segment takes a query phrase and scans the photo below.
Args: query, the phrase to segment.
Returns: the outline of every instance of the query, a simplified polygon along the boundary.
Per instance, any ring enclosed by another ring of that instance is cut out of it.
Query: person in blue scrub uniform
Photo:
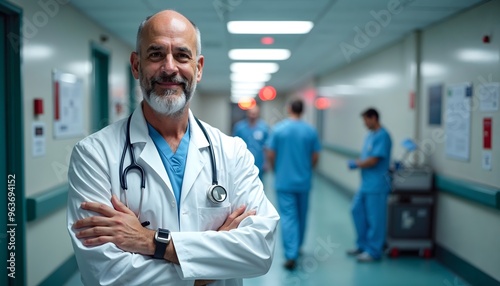
[[[246,118],[236,123],[233,129],[233,135],[241,138],[247,145],[248,150],[254,155],[255,163],[259,170],[259,177],[262,181],[266,170],[265,153],[265,143],[267,142],[269,134],[269,128],[265,121],[260,118],[260,109],[257,105],[246,112]]]
[[[391,189],[391,183],[389,173],[390,158],[392,145],[391,138],[387,130],[380,125],[378,112],[374,108],[370,108],[362,113],[362,117],[366,126],[369,130],[363,145],[361,156],[358,160],[349,160],[348,165],[351,170],[357,168],[361,168],[361,185],[359,191],[355,194],[352,204],[352,214],[355,227],[357,234],[357,248],[348,251],[348,255],[356,256],[358,262],[370,262],[381,258],[385,241],[386,227],[387,196]]]
[[[282,238],[286,260],[284,267],[292,271],[296,266],[300,248],[303,242],[306,226],[306,217],[308,210],[309,193],[311,188],[312,171],[318,160],[321,147],[316,130],[306,122],[301,119],[304,104],[302,100],[296,99],[291,102],[288,107],[289,118],[277,123],[272,132],[268,145],[268,152],[269,162],[275,173],[275,188],[277,192],[278,207],[281,218]]]

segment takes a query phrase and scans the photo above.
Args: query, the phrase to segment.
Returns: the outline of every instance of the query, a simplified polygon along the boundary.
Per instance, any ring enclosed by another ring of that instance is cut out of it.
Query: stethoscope
[[[145,172],[143,167],[137,163],[133,150],[133,146],[130,140],[130,124],[132,115],[130,115],[127,122],[126,139],[121,158],[120,165],[120,183],[122,191],[124,194],[126,207],[128,207],[127,192],[128,188],[126,178],[130,170],[135,170],[139,173],[141,180],[141,193],[139,207],[138,219],[140,219],[140,215],[142,211],[143,195],[145,188]],[[225,201],[227,197],[227,192],[225,188],[218,184],[217,175],[216,162],[211,140],[206,130],[198,119],[195,116],[195,120],[201,129],[209,144],[208,148],[210,153],[212,176],[212,183],[207,192],[207,199],[214,204],[219,204]],[[130,154],[130,165],[123,169],[124,162],[127,151],[127,146]],[[144,227],[150,223],[147,221],[142,223]]]

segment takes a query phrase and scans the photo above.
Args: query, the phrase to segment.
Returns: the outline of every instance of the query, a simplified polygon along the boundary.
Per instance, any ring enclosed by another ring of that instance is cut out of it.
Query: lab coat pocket
[[[217,230],[224,222],[230,213],[230,206],[224,206],[222,207],[198,208],[198,227],[200,231],[213,230]]]

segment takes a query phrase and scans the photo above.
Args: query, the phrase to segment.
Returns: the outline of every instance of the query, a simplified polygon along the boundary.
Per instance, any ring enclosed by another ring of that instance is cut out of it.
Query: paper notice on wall
[[[58,139],[82,136],[84,134],[83,127],[83,81],[72,74],[64,73],[54,71],[54,78],[53,86],[54,90],[54,138],[58,138]]]
[[[482,166],[483,170],[491,171],[492,169],[492,151],[488,150],[484,150],[482,156]]]
[[[500,102],[500,83],[485,83],[480,86],[478,91],[479,95],[480,103],[480,110],[485,112],[498,111]]]
[[[470,156],[470,144],[471,122],[471,111],[472,85],[469,83],[462,83],[448,86],[446,96],[446,112],[445,116],[446,128],[446,153],[447,157],[460,160],[468,161]]]

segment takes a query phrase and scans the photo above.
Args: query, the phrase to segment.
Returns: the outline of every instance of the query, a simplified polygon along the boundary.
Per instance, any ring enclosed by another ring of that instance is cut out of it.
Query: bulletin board
[[[55,139],[63,139],[82,136],[84,134],[83,127],[83,80],[75,75],[58,71],[53,71],[53,89],[54,111],[54,124],[53,133]]]

